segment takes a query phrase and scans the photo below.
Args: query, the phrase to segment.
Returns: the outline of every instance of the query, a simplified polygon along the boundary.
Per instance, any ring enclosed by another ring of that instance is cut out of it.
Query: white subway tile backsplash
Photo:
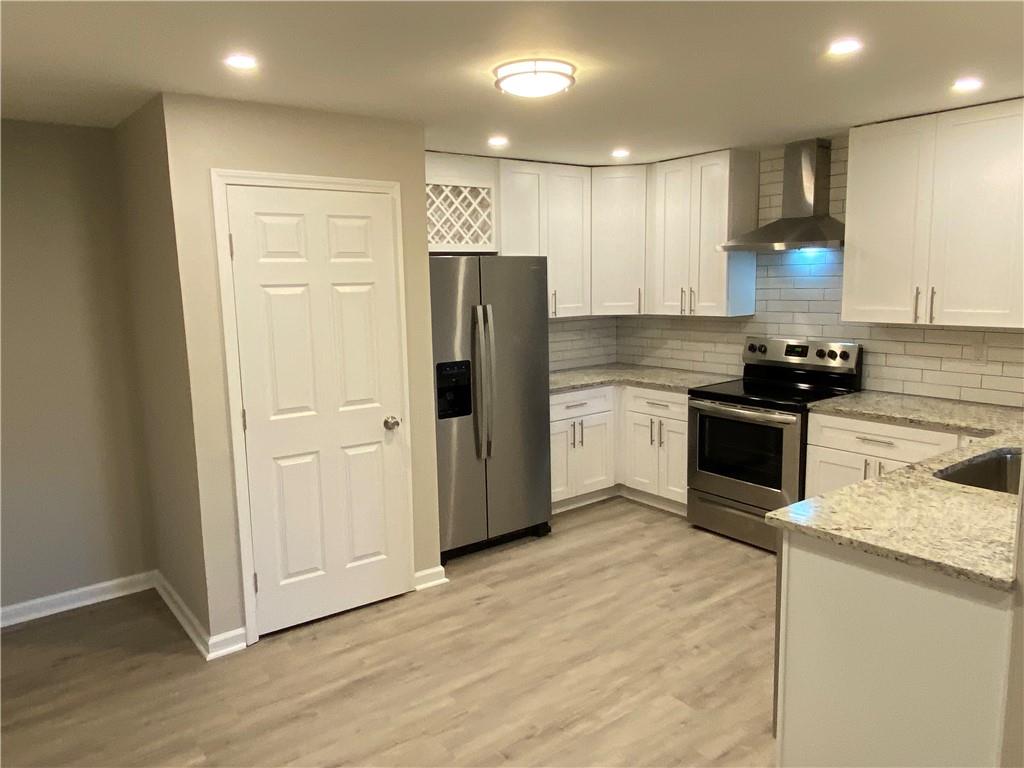
[[[771,335],[852,340],[864,345],[864,385],[867,389],[959,399],[1024,407],[1024,336],[1022,332],[934,327],[894,326],[843,322],[840,317],[843,254],[838,251],[759,253],[756,272],[756,314],[747,318],[643,317],[562,319],[549,322],[551,370],[614,362],[648,365],[737,376],[742,374],[743,341],[747,335]],[[781,146],[761,151],[762,184],[758,217],[761,225],[781,216],[781,191],[776,174],[783,166]],[[845,208],[847,136],[833,137],[830,209],[838,219]]]

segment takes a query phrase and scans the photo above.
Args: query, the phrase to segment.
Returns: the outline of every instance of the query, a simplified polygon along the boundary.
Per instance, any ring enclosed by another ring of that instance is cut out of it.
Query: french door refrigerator
[[[436,420],[441,550],[447,557],[464,548],[521,531],[544,535],[551,529],[550,452],[546,258],[431,254],[430,277],[436,405]]]

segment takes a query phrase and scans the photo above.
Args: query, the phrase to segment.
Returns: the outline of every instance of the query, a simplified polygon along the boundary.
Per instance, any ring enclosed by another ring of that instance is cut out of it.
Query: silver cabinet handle
[[[690,398],[689,407],[695,410],[731,417],[756,423],[766,423],[786,425],[797,424],[798,416],[787,414],[753,410],[722,405],[705,401],[697,401]]]
[[[654,446],[654,422],[653,418],[649,420],[650,426],[650,445]]]
[[[935,307],[936,289],[933,285],[930,290],[929,315],[929,323],[935,323]]]
[[[584,423],[582,419],[579,422],[580,425],[579,442],[580,447],[584,447]]]
[[[646,404],[653,407],[666,408],[670,408],[669,404],[660,402],[647,400]]]
[[[576,447],[576,422],[575,419],[572,423],[572,438],[571,447],[574,448]]]
[[[389,431],[392,431],[396,429],[400,426],[401,422],[399,418],[394,416],[388,416],[384,419],[383,424],[384,428]]]
[[[564,406],[567,409],[573,409],[582,407],[587,405],[589,401],[582,401],[580,402],[568,404]]]
[[[920,295],[921,291],[920,286],[916,286],[914,294],[913,317],[913,322],[916,323],[919,321],[919,303]]]
[[[642,303],[641,305],[642,299],[642,288],[638,287],[638,306],[637,313],[641,315],[642,309],[641,310]]]
[[[863,479],[867,479],[869,471],[869,459],[865,458],[864,460]]]
[[[691,286],[689,290],[690,294],[690,314],[695,314],[695,291]]]
[[[664,445],[663,432],[663,421],[659,420],[658,425],[658,446],[661,447]]]
[[[487,303],[483,308],[486,324],[488,353],[487,406],[487,421],[486,454],[488,458],[493,456],[493,442],[496,374],[496,353],[493,306]]]
[[[856,439],[863,442],[880,445],[891,447],[895,447],[895,442],[891,440],[887,440],[860,435],[855,435]]]
[[[682,315],[686,313],[685,288],[681,286],[680,289],[680,314]]]
[[[552,291],[552,315],[557,318],[557,290]]]

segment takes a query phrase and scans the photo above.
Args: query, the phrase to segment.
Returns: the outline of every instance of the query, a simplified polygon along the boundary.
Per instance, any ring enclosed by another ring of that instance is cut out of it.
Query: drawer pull
[[[654,422],[653,417],[650,421],[650,445],[654,446]]]
[[[564,406],[567,409],[573,409],[582,407],[587,405],[588,401],[579,402],[568,404]]]
[[[867,479],[869,471],[869,459],[865,458],[864,460],[863,479]]]
[[[668,408],[670,407],[669,404],[660,402],[647,400],[646,404],[653,407]]]
[[[856,439],[863,442],[891,447],[895,447],[895,442],[891,440],[887,440],[858,435],[857,434]]]

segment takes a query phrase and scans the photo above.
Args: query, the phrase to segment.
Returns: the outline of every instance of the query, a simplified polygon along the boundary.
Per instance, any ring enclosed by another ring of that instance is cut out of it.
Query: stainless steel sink
[[[1021,448],[1000,448],[940,470],[934,473],[935,477],[955,483],[1007,493],[1015,494],[1019,493],[1021,466]]]

